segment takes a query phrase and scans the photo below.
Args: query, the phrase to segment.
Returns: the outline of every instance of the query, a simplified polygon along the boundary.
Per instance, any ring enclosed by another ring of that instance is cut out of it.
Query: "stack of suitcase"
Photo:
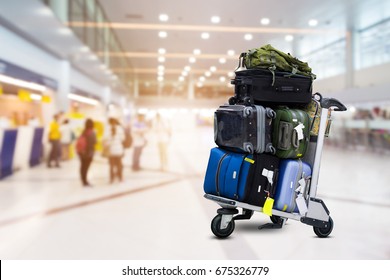
[[[273,208],[284,212],[305,214],[305,205],[313,166],[301,158],[310,157],[306,153],[309,146],[311,135],[315,134],[313,127],[318,120],[318,116],[307,108],[319,107],[319,102],[312,97],[312,79],[306,76],[294,75],[290,73],[276,72],[272,73],[268,70],[256,69],[239,69],[231,83],[235,86],[235,94],[229,100],[229,104],[220,106],[216,111],[214,117],[214,141],[219,146],[211,150],[204,183],[204,189],[205,193],[263,207],[268,198],[273,199]]]

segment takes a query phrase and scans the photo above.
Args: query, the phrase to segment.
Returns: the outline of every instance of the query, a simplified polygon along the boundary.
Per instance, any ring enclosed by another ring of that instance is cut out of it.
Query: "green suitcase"
[[[297,109],[279,108],[275,111],[277,116],[273,122],[273,145],[276,149],[276,156],[280,158],[299,158],[303,156],[307,149],[310,138],[310,118],[307,112]]]

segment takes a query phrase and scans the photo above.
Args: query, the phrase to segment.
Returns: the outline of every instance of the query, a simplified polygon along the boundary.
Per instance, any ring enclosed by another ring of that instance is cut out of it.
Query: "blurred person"
[[[91,119],[87,119],[85,123],[85,127],[83,131],[77,141],[76,148],[78,154],[80,159],[80,174],[82,183],[84,187],[92,187],[92,185],[88,182],[87,175],[90,165],[93,159],[94,154],[94,150],[96,142],[96,135],[94,129],[94,124]]]
[[[62,153],[61,151],[62,159],[63,160],[69,160],[70,158],[70,149],[72,142],[74,139],[74,134],[70,125],[68,119],[65,119],[60,127],[61,137],[61,145]]]
[[[123,174],[122,170],[123,170],[122,158],[124,155],[125,150],[124,149],[125,134],[124,130],[117,119],[113,118],[109,118],[109,125],[108,134],[105,140],[105,145],[107,150],[109,163],[110,173],[110,184],[112,184],[117,177],[120,182],[124,181],[123,180]]]
[[[168,155],[167,151],[169,142],[171,137],[171,128],[168,122],[158,113],[156,117],[155,121],[153,125],[153,129],[156,136],[159,153],[160,159],[160,170],[162,171],[166,171],[168,166]]]
[[[147,123],[146,123],[145,119],[145,115],[141,114],[137,114],[137,117],[133,124],[132,128],[133,144],[134,148],[133,152],[132,165],[132,170],[135,171],[139,171],[140,169],[140,160],[143,148],[146,146],[147,142],[145,135],[147,133],[148,129]]]
[[[59,118],[59,114],[55,114],[51,123],[50,122],[48,138],[51,145],[51,149],[49,155],[47,163],[47,165],[50,169],[52,167],[51,163],[54,161],[56,167],[60,167],[59,163],[61,152],[60,140],[61,138],[60,126],[58,122]]]

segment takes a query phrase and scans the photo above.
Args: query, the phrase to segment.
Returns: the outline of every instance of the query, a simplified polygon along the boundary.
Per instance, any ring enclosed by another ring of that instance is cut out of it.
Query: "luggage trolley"
[[[312,162],[313,170],[308,195],[306,201],[307,211],[303,216],[299,213],[290,213],[272,209],[271,223],[259,226],[259,229],[266,228],[281,228],[288,219],[296,220],[313,227],[315,233],[318,237],[323,238],[329,236],[333,229],[333,222],[329,211],[324,202],[316,197],[317,191],[321,159],[326,130],[328,115],[328,111],[346,111],[347,109],[341,102],[333,98],[321,98],[319,101],[322,108],[317,141],[315,148],[315,153],[314,162]],[[211,229],[214,235],[220,238],[225,238],[232,234],[235,228],[235,220],[250,219],[254,212],[263,212],[263,208],[258,206],[253,205],[227,198],[210,194],[205,194],[204,197],[215,202],[221,206],[217,211],[218,214],[214,217],[211,223]],[[242,214],[238,214],[239,210],[236,208],[242,208]]]

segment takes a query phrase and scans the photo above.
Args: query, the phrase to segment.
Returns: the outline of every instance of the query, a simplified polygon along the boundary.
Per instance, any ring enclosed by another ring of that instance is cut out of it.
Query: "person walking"
[[[61,145],[62,153],[61,151],[62,159],[63,161],[71,159],[70,158],[70,148],[71,144],[74,139],[74,135],[68,119],[65,119],[60,127],[61,137],[61,142],[60,140]]]
[[[53,120],[50,124],[48,138],[51,145],[51,149],[49,155],[47,163],[47,166],[51,169],[52,165],[53,160],[55,164],[55,167],[60,167],[59,160],[60,160],[61,150],[60,142],[61,136],[60,127],[58,122],[59,120],[59,116],[60,115],[56,114],[53,116]]]
[[[160,159],[160,170],[162,171],[166,171],[168,166],[168,156],[167,149],[168,151],[168,146],[171,136],[171,128],[168,122],[158,113],[156,116],[155,123],[154,121],[153,128],[156,136],[159,153]]]
[[[84,187],[92,187],[87,178],[88,171],[94,156],[94,150],[96,142],[96,135],[94,129],[94,124],[91,119],[87,119],[85,123],[85,127],[83,131],[77,141],[76,148],[80,161],[80,174],[82,183]]]
[[[143,148],[146,146],[147,142],[145,135],[148,129],[147,125],[145,121],[145,115],[141,114],[138,114],[136,120],[133,124],[132,130],[133,142],[134,149],[133,151],[132,166],[132,170],[134,171],[138,171],[141,169],[140,164],[140,160]]]
[[[108,135],[105,142],[106,148],[108,152],[108,156],[110,173],[110,185],[114,182],[116,178],[121,182],[123,181],[123,169],[122,158],[124,155],[124,148],[125,134],[123,129],[118,120],[114,118],[109,118],[109,124]]]

